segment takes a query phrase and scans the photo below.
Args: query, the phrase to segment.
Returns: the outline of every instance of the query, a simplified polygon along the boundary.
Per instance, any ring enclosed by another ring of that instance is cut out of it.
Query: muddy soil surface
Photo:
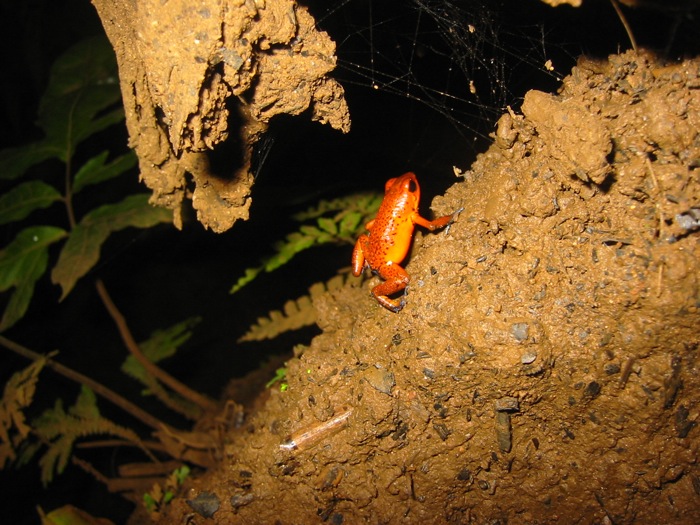
[[[159,523],[293,524],[520,523],[658,523],[700,523],[700,471],[698,467],[700,386],[697,356],[700,333],[698,261],[700,257],[700,59],[666,64],[647,54],[626,53],[601,62],[582,59],[556,94],[529,92],[519,113],[501,117],[491,146],[432,207],[437,216],[465,208],[448,233],[418,234],[407,269],[412,277],[406,306],[398,315],[383,309],[368,294],[377,277],[333,292],[314,301],[323,333],[288,363],[288,391],[276,390],[229,435],[220,466],[191,481]]]

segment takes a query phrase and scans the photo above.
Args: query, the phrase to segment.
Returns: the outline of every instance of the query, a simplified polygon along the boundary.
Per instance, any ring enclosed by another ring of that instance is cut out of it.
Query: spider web
[[[337,43],[338,67],[337,77],[344,86],[353,85],[371,89],[423,104],[442,117],[465,139],[486,138],[494,123],[509,105],[516,105],[523,94],[515,89],[523,83],[515,77],[526,74],[533,83],[554,85],[562,78],[554,69],[548,56],[544,26],[540,23],[513,23],[512,10],[507,18],[497,2],[433,0],[414,0],[402,2],[379,0],[341,0],[316,14],[318,26],[330,33]]]
[[[443,191],[454,179],[452,166],[468,167],[480,151],[486,151],[497,120],[510,107],[517,112],[526,92],[532,89],[554,92],[582,54],[603,58],[630,47],[629,39],[609,0],[584,2],[580,8],[551,7],[538,0],[298,0],[309,8],[320,29],[326,31],[336,43],[337,66],[332,75],[344,86],[352,120],[351,134],[342,137],[318,126],[310,127],[297,121],[273,121],[268,140],[260,146],[254,171],[259,189],[266,185],[280,190],[280,203],[312,198],[312,192],[337,193],[358,188],[381,187],[381,182],[404,171],[416,171],[424,182],[435,183],[434,191]],[[632,20],[640,35],[664,35],[667,31],[657,23],[662,19],[654,12],[652,30],[642,32],[638,21]],[[627,10],[627,14],[641,15],[643,10]],[[292,199],[289,193],[299,193],[299,199]]]

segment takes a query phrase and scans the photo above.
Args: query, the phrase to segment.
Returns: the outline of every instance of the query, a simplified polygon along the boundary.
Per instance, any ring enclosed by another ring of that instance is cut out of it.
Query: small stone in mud
[[[389,395],[395,384],[394,374],[384,369],[370,368],[366,373],[365,378],[371,386],[380,392]]]
[[[514,323],[511,327],[511,333],[516,340],[520,342],[524,341],[528,338],[529,326],[527,323]]]
[[[446,425],[442,423],[435,423],[434,422],[433,427],[438,434],[442,441],[446,441],[449,436],[452,432],[448,429]]]
[[[495,411],[500,412],[519,412],[519,403],[518,399],[510,396],[506,396],[496,400],[494,404]]]
[[[612,375],[616,374],[620,372],[621,368],[618,364],[607,364],[604,366],[604,370],[607,375]]]
[[[220,506],[220,502],[218,497],[216,494],[209,492],[202,492],[192,500],[186,500],[186,503],[197,513],[206,518],[212,517],[218,510]]]
[[[250,503],[253,501],[254,497],[252,493],[245,494],[235,494],[230,498],[230,502],[233,508],[237,509]]]
[[[506,453],[511,452],[512,444],[511,418],[509,412],[499,411],[496,413],[495,428],[498,445],[501,452]]]
[[[531,351],[524,353],[521,357],[521,363],[525,365],[533,363],[536,359],[537,357],[537,353],[533,351]]]
[[[675,425],[678,438],[686,438],[689,432],[697,425],[697,421],[689,421],[688,419],[689,411],[684,405],[680,405],[676,412],[675,417]]]
[[[470,470],[466,468],[463,468],[457,475],[457,480],[462,481],[471,481],[472,479],[472,475]]]
[[[591,381],[586,387],[584,391],[583,396],[585,398],[591,399],[595,399],[600,394],[601,388],[600,384],[595,381]]]

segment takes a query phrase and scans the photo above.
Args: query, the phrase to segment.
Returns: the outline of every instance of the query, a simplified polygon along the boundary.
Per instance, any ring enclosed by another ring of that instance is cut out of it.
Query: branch
[[[152,428],[156,430],[162,430],[166,425],[158,419],[113,391],[103,385],[84,375],[49,358],[45,364],[54,370],[54,371],[75,382],[86,385],[96,393],[114,404]],[[36,361],[44,356],[6,338],[0,334],[0,343],[8,349],[32,361]]]
[[[138,360],[147,371],[157,379],[169,387],[184,398],[189,400],[197,405],[207,412],[213,413],[217,411],[217,406],[215,402],[203,395],[191,389],[158,367],[145,356],[136,342],[132,335],[124,317],[113,302],[106,289],[102,280],[98,279],[96,282],[96,288],[107,310],[117,326],[122,339],[129,352]]]

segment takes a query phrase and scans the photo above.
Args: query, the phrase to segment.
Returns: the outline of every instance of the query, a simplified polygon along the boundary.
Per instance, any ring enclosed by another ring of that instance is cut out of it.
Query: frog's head
[[[385,186],[385,194],[388,195],[392,194],[395,195],[401,195],[406,196],[411,195],[413,200],[417,203],[420,199],[420,189],[416,175],[412,172],[407,172],[399,177],[393,178],[388,180]]]

